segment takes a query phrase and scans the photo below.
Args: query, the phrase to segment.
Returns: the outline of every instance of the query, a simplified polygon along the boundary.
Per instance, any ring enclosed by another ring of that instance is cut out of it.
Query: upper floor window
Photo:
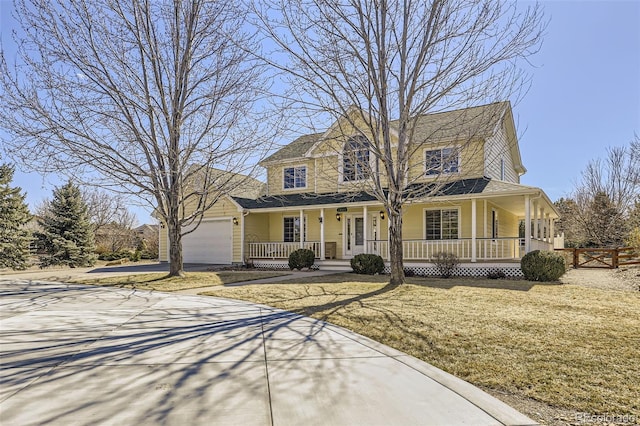
[[[441,210],[425,210],[425,240],[434,240],[459,239],[459,213],[458,209],[446,209]]]
[[[427,175],[450,174],[459,172],[459,153],[457,149],[453,148],[442,148],[444,149],[431,150],[425,151],[425,174]]]
[[[288,167],[284,168],[284,189],[306,188],[306,166],[299,166],[295,167]]]
[[[369,178],[371,175],[370,158],[370,144],[367,138],[363,136],[357,136],[349,139],[345,145],[343,152],[343,167],[342,174],[344,182],[363,180]]]

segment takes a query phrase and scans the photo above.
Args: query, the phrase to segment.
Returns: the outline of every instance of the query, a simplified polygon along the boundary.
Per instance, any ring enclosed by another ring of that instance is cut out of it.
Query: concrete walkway
[[[216,298],[0,278],[0,425],[60,424],[175,425],[529,425],[535,422],[469,384],[412,357],[335,326],[279,310],[248,303]]]

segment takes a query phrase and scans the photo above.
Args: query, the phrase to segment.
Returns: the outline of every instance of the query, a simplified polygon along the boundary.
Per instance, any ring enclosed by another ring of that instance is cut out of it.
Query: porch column
[[[324,208],[321,208],[320,213],[320,259],[324,261],[326,257],[325,253],[325,249],[324,218]]]
[[[304,211],[301,209],[299,213],[300,219],[299,218],[300,226],[300,247],[301,249],[304,248],[304,222]]]
[[[364,253],[368,253],[367,248],[368,250],[367,244],[368,234],[367,230],[368,226],[368,210],[367,206],[363,206],[363,239]]]
[[[487,238],[488,237],[487,232],[488,229],[487,224],[487,199],[483,200],[483,238]]]
[[[538,238],[539,223],[538,222],[538,205],[537,201],[533,201],[533,226],[534,224],[533,233],[533,238],[536,239]]]
[[[539,218],[540,224],[540,239],[544,241],[545,241],[545,230],[546,226],[545,211],[544,207],[541,207],[540,210],[540,220]]]
[[[476,230],[477,225],[476,214],[476,199],[473,197],[471,207],[472,205],[472,238],[471,243],[472,241],[471,254],[471,262],[476,262],[477,258],[476,246],[477,228]]]
[[[550,241],[553,246],[554,250],[555,248],[555,239],[554,222],[555,220],[554,219],[550,217],[549,220],[550,237]]]
[[[525,236],[524,234],[525,242],[525,253],[529,253],[531,246],[531,204],[529,195],[524,195],[525,205]]]

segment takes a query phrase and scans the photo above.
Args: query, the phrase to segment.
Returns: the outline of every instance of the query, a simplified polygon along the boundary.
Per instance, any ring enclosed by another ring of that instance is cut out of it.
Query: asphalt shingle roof
[[[303,193],[261,197],[256,199],[233,197],[236,202],[242,207],[249,210],[272,208],[296,207],[322,205],[358,203],[376,201],[375,197],[365,192],[355,193],[335,193],[325,194]],[[409,198],[416,200],[426,196],[448,196],[478,194],[484,191],[491,179],[484,177],[458,180],[439,185],[433,183],[412,185],[408,188]]]
[[[423,115],[417,118],[414,134],[414,140],[420,143],[437,142],[435,141],[459,139],[464,140],[476,137],[486,137],[492,134],[498,121],[503,115],[505,108],[509,108],[509,101],[451,111]],[[263,161],[263,163],[304,157],[305,155],[322,136],[322,132],[309,135],[303,135],[274,153]],[[390,122],[392,127],[397,128],[398,120]]]

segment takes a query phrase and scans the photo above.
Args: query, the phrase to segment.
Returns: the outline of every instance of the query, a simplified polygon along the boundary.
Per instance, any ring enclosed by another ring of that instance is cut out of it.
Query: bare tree
[[[128,200],[121,194],[117,194],[111,193],[93,188],[95,189],[85,189],[82,194],[88,209],[89,220],[94,229],[95,239],[97,251],[102,250],[107,250],[111,252],[116,252],[123,249],[128,249],[135,248],[135,234],[133,229],[136,224],[137,220],[136,216],[127,208]]]
[[[350,149],[338,148],[334,155],[352,155],[344,167],[354,170],[354,189],[367,191],[383,204],[389,218],[391,278],[390,285],[404,283],[402,243],[402,207],[410,197],[435,195],[447,179],[443,169],[429,170],[433,185],[411,185],[420,177],[424,177],[423,164],[412,164],[413,155],[433,137],[446,135],[459,143],[458,150],[469,146],[491,119],[486,113],[481,117],[472,111],[452,116],[448,122],[433,124],[426,133],[417,124],[425,114],[505,100],[527,88],[528,78],[519,66],[519,61],[536,52],[539,47],[544,26],[541,10],[537,6],[525,9],[499,0],[436,0],[426,1],[348,0],[341,2],[327,0],[265,1],[255,8],[256,24],[268,39],[265,50],[274,45],[275,49],[264,54],[263,59],[282,73],[290,88],[283,96],[283,104],[288,110],[295,106],[304,111],[298,124],[335,121],[343,124],[346,136],[355,131],[364,136],[352,138]],[[504,112],[497,108],[490,115]],[[458,152],[448,152],[453,158]]]
[[[124,195],[110,193],[96,189],[84,189],[83,196],[88,209],[89,219],[94,228],[94,233],[99,233],[101,229],[110,224],[116,224],[126,229],[132,229],[136,225],[137,219],[135,215],[127,208],[128,202]]]
[[[24,33],[23,38],[13,37],[18,46],[18,60],[10,66],[3,50],[0,65],[1,102],[0,122],[10,136],[4,143],[7,151],[22,163],[42,172],[54,171],[72,174],[77,182],[84,175],[84,181],[139,196],[167,226],[170,258],[170,275],[183,275],[181,236],[198,226],[204,212],[234,185],[243,184],[236,173],[247,173],[266,144],[259,137],[261,117],[257,117],[254,108],[264,90],[260,66],[251,60],[252,38],[244,25],[244,13],[234,1],[183,0],[15,0],[15,14]]]
[[[628,146],[608,148],[606,158],[593,160],[589,162],[576,185],[571,197],[573,202],[572,206],[562,218],[574,232],[569,236],[582,245],[591,245],[604,246],[621,245],[627,236],[628,232],[634,227],[633,220],[635,209],[640,200],[640,138],[636,137]]]

